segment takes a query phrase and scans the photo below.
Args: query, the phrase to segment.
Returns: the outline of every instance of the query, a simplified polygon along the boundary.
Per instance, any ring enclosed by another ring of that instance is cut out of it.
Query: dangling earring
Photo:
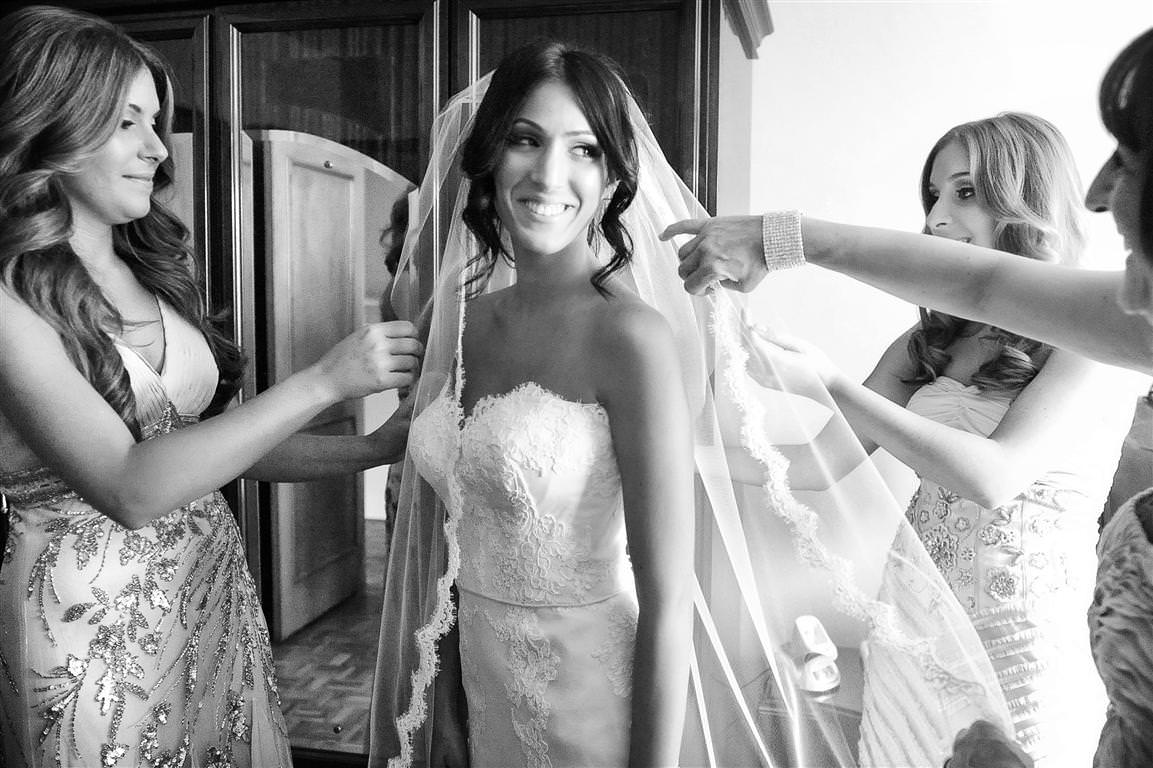
[[[587,230],[587,243],[592,246],[604,212],[604,202],[602,198],[589,222]]]
[[[603,230],[603,219],[611,197],[603,197],[598,205],[593,217],[589,224],[587,236],[587,242],[592,247],[594,258],[599,258],[599,255],[601,243],[604,239]]]
[[[511,248],[506,240],[503,222],[500,217],[494,214],[493,218],[494,224],[494,230],[500,245],[500,255],[510,267],[515,267],[515,258]]]

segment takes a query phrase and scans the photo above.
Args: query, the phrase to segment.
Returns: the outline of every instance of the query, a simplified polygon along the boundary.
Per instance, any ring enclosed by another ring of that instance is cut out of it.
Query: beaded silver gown
[[[0,475],[0,489],[8,500],[10,531],[0,570],[0,763],[12,766],[158,766],[212,768],[274,768],[291,764],[286,728],[280,710],[266,626],[234,517],[219,492],[210,493],[136,530],[126,529],[92,507],[45,466]],[[219,374],[204,336],[161,301],[166,343],[164,368],[157,372],[129,346],[116,343],[131,380],[144,440],[169,432],[196,420],[213,396]]]

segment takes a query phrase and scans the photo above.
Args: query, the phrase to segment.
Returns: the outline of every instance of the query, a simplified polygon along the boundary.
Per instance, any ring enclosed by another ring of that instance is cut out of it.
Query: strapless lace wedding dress
[[[606,413],[600,405],[571,402],[530,381],[503,395],[483,398],[467,417],[445,392],[424,410],[411,426],[410,453],[419,472],[436,489],[457,526],[461,565],[456,579],[462,671],[469,713],[470,765],[509,768],[513,766],[624,766],[627,761],[632,665],[638,607],[626,547],[620,480]]]

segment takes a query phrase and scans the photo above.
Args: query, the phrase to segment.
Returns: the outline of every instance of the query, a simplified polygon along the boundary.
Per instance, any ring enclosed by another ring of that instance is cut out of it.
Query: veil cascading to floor
[[[628,279],[638,296],[664,314],[676,337],[694,425],[696,480],[696,556],[692,566],[696,577],[693,662],[682,766],[940,766],[958,731],[983,717],[1013,732],[996,677],[969,620],[904,517],[904,504],[894,499],[815,373],[776,365],[762,353],[759,332],[744,321],[743,295],[719,289],[701,298],[687,295],[677,274],[677,242],[661,242],[657,235],[676,220],[708,216],[667,163],[638,105],[631,104],[640,160],[639,191],[623,220],[635,243]],[[388,565],[372,717],[370,766],[427,765],[438,641],[455,621],[451,589],[461,559],[455,524],[430,487],[407,460]],[[418,415],[454,377],[463,322],[468,261],[479,248],[460,218],[469,182],[461,176],[458,153],[488,83],[487,77],[456,96],[434,124],[430,166],[420,188],[410,196],[410,223],[397,280],[408,280],[401,316],[428,321],[429,333],[422,373],[414,395]],[[511,285],[516,271],[500,263],[486,290]]]

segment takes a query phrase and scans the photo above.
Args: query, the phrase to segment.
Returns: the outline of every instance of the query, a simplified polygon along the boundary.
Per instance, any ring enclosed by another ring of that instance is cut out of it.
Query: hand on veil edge
[[[829,399],[829,391],[843,375],[842,371],[815,345],[800,338],[748,321],[746,315],[746,324],[749,329],[747,344],[749,355],[749,373],[755,381],[763,386],[807,396],[824,403]]]
[[[411,385],[419,369],[423,346],[415,337],[415,326],[407,321],[392,321],[368,324],[356,330],[335,345],[315,363],[306,370],[329,395],[334,402],[361,397],[381,391]]]
[[[689,219],[676,222],[665,229],[660,236],[663,241],[679,235],[693,235],[692,239],[677,248],[680,261],[678,273],[685,283],[685,291],[697,296],[718,284],[730,289],[748,293],[756,288],[768,273],[765,266],[762,239],[762,220],[760,216],[727,216],[704,219]]]

